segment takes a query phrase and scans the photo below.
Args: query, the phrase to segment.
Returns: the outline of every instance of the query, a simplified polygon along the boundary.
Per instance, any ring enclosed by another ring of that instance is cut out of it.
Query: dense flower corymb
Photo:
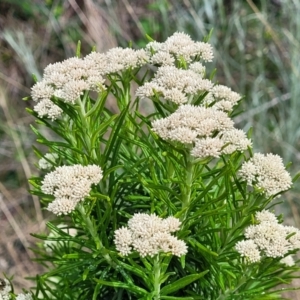
[[[57,168],[52,172],[47,174],[42,182],[41,190],[46,194],[55,195],[55,200],[48,205],[47,209],[58,215],[71,213],[74,210],[78,202],[82,200],[89,195],[92,184],[97,184],[102,178],[102,171],[100,167],[95,165],[81,166],[83,165],[75,165],[71,166],[62,166]]]
[[[143,257],[148,255],[152,257],[160,252],[171,253],[176,256],[181,256],[187,254],[187,247],[185,243],[170,234],[171,233],[179,230],[181,222],[176,217],[169,217],[165,219],[160,218],[154,214],[149,215],[142,213],[137,213],[128,221],[128,227],[123,227],[115,231],[115,242],[116,248],[121,254],[126,256],[134,250],[138,252]]]
[[[236,244],[235,249],[239,252],[242,257],[246,257],[249,261],[251,263],[257,262],[260,261],[261,257],[258,247],[254,242],[253,240],[243,240],[245,241],[241,241]]]
[[[75,104],[86,91],[92,91],[101,92],[106,89],[104,82],[105,80],[103,76],[123,71],[127,69],[140,67],[148,62],[149,58],[146,50],[136,50],[128,48],[113,48],[104,54],[93,52],[83,58],[73,57],[57,63],[48,65],[45,69],[42,81],[36,83],[32,88],[31,95],[33,100],[38,102],[33,111],[37,112],[39,117],[47,117],[53,120],[57,119],[62,113],[62,109],[51,101],[52,96],[56,97],[62,101],[71,104]]]
[[[248,185],[255,186],[260,189],[269,197],[286,190],[290,188],[292,184],[292,180],[289,173],[286,171],[280,156],[272,154],[265,155],[260,153],[255,153],[251,159],[243,163],[241,170],[239,172],[240,176],[246,181],[247,181]]]
[[[207,43],[201,42],[194,42],[189,35],[181,32],[176,32],[171,36],[163,43],[159,43],[155,41],[150,43],[146,46],[146,50],[148,50],[150,54],[168,54],[175,57],[178,60],[182,58],[187,62],[190,62],[196,57],[204,61],[210,62],[213,58],[213,50],[211,45]]]
[[[232,111],[233,108],[238,102],[241,98],[241,96],[237,93],[233,91],[228,87],[221,85],[215,85],[204,99],[202,105],[211,106],[217,109],[229,112]]]
[[[2,279],[1,277],[0,282],[0,299],[3,300],[8,300],[10,299],[10,295],[9,294],[12,290],[10,282],[6,279]]]
[[[209,80],[203,78],[203,73],[192,71],[194,70],[188,70],[180,69],[174,66],[171,66],[163,66],[158,69],[153,80],[149,82],[147,82],[142,86],[137,89],[136,95],[142,98],[146,98],[153,97],[155,93],[160,95],[166,100],[168,100],[177,104],[182,104],[188,102],[188,95],[195,95],[199,93],[208,92],[213,87],[213,83]]]
[[[153,121],[152,124],[152,130],[165,140],[180,142],[184,144],[191,144],[195,147],[191,150],[191,155],[197,158],[216,157],[220,156],[222,154],[230,154],[236,151],[244,151],[252,144],[244,132],[233,127],[233,121],[229,118],[225,112],[216,109],[212,107],[205,107],[186,104],[180,106],[174,113],[165,118]]]
[[[283,257],[288,254],[288,252],[296,249],[300,249],[300,230],[291,226],[286,226],[279,224],[275,214],[265,210],[256,213],[255,218],[259,224],[250,226],[246,228],[245,233],[246,240],[238,242],[235,247],[240,254],[248,259],[251,263],[259,261],[261,257],[273,257],[271,258]],[[281,261],[287,265],[291,265],[292,261],[291,258],[286,258]]]
[[[185,143],[191,143],[195,141],[197,137],[207,137],[211,136],[215,132],[233,128],[233,122],[224,112],[216,110],[212,108],[208,108],[190,105],[182,105],[172,114],[166,118],[158,120],[152,122],[152,130],[158,134],[162,138],[166,140],[178,141]],[[191,132],[191,138],[189,142],[183,140],[187,138],[187,131],[182,134],[179,133],[184,129]]]
[[[25,294],[21,293],[23,294],[19,294],[16,298],[16,300],[31,300],[33,299],[31,294],[27,293]]]
[[[287,256],[280,260],[280,262],[287,266],[291,267],[292,266],[296,263],[295,262],[292,256],[290,255]]]

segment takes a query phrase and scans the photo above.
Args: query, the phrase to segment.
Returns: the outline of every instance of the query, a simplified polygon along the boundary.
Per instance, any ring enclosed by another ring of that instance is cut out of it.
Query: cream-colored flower
[[[10,282],[6,279],[2,279],[1,277],[0,282],[0,299],[3,300],[10,300],[10,296],[9,294],[12,290],[12,288]]]
[[[74,165],[72,166],[64,166],[58,167],[52,172],[47,174],[42,182],[41,188],[44,193],[55,196],[55,200],[49,204],[47,209],[58,215],[64,214],[68,214],[74,210],[78,202],[84,200],[84,198],[88,196],[90,192],[92,184],[97,184],[102,178],[102,171],[100,167],[95,165],[81,166],[83,165]]]
[[[212,61],[213,57],[213,52],[212,47],[210,44],[202,42],[194,42],[189,35],[181,32],[176,32],[171,36],[163,43],[159,43],[153,42],[149,43],[146,47],[150,54],[155,53],[159,53],[164,52],[169,53],[175,56],[177,60],[183,59],[187,62],[191,62],[193,58],[198,57],[196,58],[201,59],[204,61]]]
[[[239,252],[242,257],[246,257],[249,261],[251,263],[259,262],[261,259],[260,251],[258,249],[257,245],[251,240],[244,240],[239,242],[235,245],[235,249]]]
[[[22,293],[18,295],[17,294],[16,300],[33,300],[32,295],[28,293],[24,294]]]
[[[170,234],[180,229],[181,222],[174,217],[169,217],[165,219],[160,218],[154,214],[149,215],[142,213],[136,213],[128,222],[128,227],[123,227],[115,231],[115,236],[114,241],[117,249],[121,254],[125,256],[131,253],[133,250],[138,252],[141,257],[150,256],[152,257],[160,252],[170,252],[176,256],[181,256],[187,254],[187,247],[185,243]]]
[[[248,240],[238,243],[235,248],[243,256],[248,256],[244,254],[248,251],[247,249],[247,244],[251,248],[256,247],[254,248],[258,249],[261,256],[276,258],[280,257],[284,257],[290,251],[295,250],[300,248],[300,230],[291,226],[286,226],[279,224],[277,219],[275,215],[268,211],[264,210],[260,212],[256,212],[255,216],[259,224],[255,225],[251,225],[246,228],[245,232],[245,236]],[[287,259],[287,264],[289,263],[289,259]],[[284,258],[282,262],[284,263]]]
[[[278,223],[278,221],[275,215],[272,213],[266,210],[262,210],[264,211],[259,211],[255,213],[255,218],[259,223],[268,222],[274,223]]]
[[[152,122],[152,130],[158,134],[162,138],[166,140],[178,141],[184,143],[190,143],[195,142],[199,138],[207,138],[218,131],[222,132],[226,130],[231,130],[233,127],[233,121],[228,117],[226,113],[222,112],[209,107],[207,108],[198,106],[188,105],[182,105],[171,115],[163,119]],[[222,147],[224,144],[222,141]]]
[[[207,137],[206,138],[198,139],[196,141],[195,146],[191,151],[191,155],[197,158],[218,157],[220,156],[222,151],[221,152],[223,145],[224,147],[224,142],[220,139],[216,137],[215,138]]]
[[[273,196],[277,194],[290,188],[292,184],[292,181],[289,173],[286,171],[280,156],[272,154],[265,155],[260,153],[255,153],[251,159],[243,163],[242,167],[239,172],[241,178],[245,180],[249,185],[253,185],[260,189],[265,193],[267,197]]]
[[[289,255],[280,260],[280,263],[284,263],[283,264],[290,267],[295,265],[295,262],[292,256],[293,255]]]
[[[222,131],[219,135],[220,139],[223,141],[224,145],[226,145],[222,151],[223,154],[231,154],[236,151],[240,151],[241,152],[252,146],[252,141],[247,138],[246,133],[242,130],[234,128],[231,128],[233,129]]]

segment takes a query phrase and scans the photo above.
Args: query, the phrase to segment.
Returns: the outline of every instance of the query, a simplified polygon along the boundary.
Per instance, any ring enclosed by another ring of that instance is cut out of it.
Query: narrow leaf
[[[192,274],[184,277],[166,286],[161,289],[161,295],[167,295],[175,292],[195,281],[199,279],[209,272],[209,270],[207,270],[199,274]]]

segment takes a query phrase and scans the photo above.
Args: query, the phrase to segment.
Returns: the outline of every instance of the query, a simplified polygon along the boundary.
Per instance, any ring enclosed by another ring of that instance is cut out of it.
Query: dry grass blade
[[[88,0],[84,0],[86,15],[85,21],[85,25],[87,29],[87,33],[93,40],[96,44],[98,52],[104,52],[116,46],[117,42],[115,38],[111,33],[107,22],[104,17],[105,11],[98,5],[94,1]]]
[[[31,75],[34,74],[39,80],[41,79],[41,75],[36,65],[36,61],[33,55],[33,52],[29,45],[26,43],[26,39],[24,33],[20,31],[6,30],[5,30],[2,35],[4,39],[14,50],[16,53],[29,74]]]
[[[6,121],[6,127],[13,141],[25,175],[28,180],[32,175],[31,167],[28,161],[24,152],[22,143],[20,138],[16,130],[14,130],[15,126],[15,124],[17,124],[16,120],[14,120],[10,112],[8,105],[8,100],[3,90],[1,88],[0,91],[0,106],[3,110]],[[33,201],[34,205],[36,218],[39,224],[43,224],[43,217],[42,215],[40,203],[38,197],[34,196],[32,196]]]
[[[23,245],[24,248],[29,257],[33,258],[32,257],[32,256],[29,250],[28,251],[29,246],[29,242],[28,242],[26,237],[23,232],[23,231],[18,224],[6,205],[6,204],[3,199],[1,193],[0,195],[0,211],[3,212],[4,215],[16,234]],[[5,190],[5,188],[1,182],[0,183],[0,191],[2,194]]]

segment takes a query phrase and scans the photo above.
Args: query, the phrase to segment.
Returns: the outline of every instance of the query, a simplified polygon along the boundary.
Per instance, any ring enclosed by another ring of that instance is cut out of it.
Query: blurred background
[[[31,146],[35,143],[35,137],[29,125],[34,123],[32,117],[24,111],[26,107],[32,107],[32,103],[21,100],[28,95],[33,84],[32,73],[40,80],[44,68],[49,64],[75,55],[77,41],[81,39],[83,56],[88,54],[94,45],[100,53],[116,46],[127,47],[130,41],[134,47],[142,47],[147,43],[146,34],[161,42],[176,31],[183,31],[199,42],[213,28],[213,33],[210,42],[215,48],[215,61],[208,66],[209,71],[217,68],[216,80],[246,97],[242,105],[244,112],[235,118],[236,126],[247,131],[252,127],[255,152],[276,153],[283,157],[285,164],[293,162],[289,170],[293,176],[300,170],[300,22],[300,0],[107,0],[0,0],[0,206],[0,274],[14,275],[14,281],[17,292],[32,285],[25,277],[35,275],[42,268],[31,261],[34,254],[27,248],[35,242],[30,233],[43,232],[48,217],[41,209],[38,199],[29,195],[27,179],[37,173],[36,162]],[[286,223],[300,227],[299,213],[300,209],[299,194],[300,186],[298,182],[293,189],[282,197],[283,202],[278,212],[288,216]],[[292,299],[300,299],[296,292],[289,295]]]

